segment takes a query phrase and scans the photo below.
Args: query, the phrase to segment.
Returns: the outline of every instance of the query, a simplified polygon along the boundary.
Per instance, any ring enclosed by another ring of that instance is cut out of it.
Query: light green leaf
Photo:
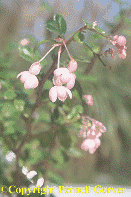
[[[16,97],[16,95],[14,91],[12,90],[7,90],[4,94],[4,99],[12,99]]]
[[[78,32],[74,34],[73,37],[75,41],[81,44],[82,44],[85,39],[84,33],[83,35],[81,32]]]
[[[14,100],[14,104],[15,108],[19,111],[23,111],[24,110],[25,102],[22,100]]]

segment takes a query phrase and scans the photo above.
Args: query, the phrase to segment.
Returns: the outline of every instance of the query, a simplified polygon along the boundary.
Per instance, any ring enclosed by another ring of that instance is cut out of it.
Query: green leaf
[[[75,86],[74,87],[78,92],[81,99],[82,99],[83,91],[81,86],[78,80],[75,81]]]
[[[12,90],[7,90],[4,94],[4,99],[12,99],[16,97],[16,95],[14,91]]]
[[[78,32],[74,34],[73,37],[75,41],[81,44],[82,44],[85,39],[84,33],[83,35],[81,32]]]
[[[3,116],[8,117],[13,115],[16,111],[15,107],[11,104],[10,103],[6,103],[4,104],[3,105],[3,106],[1,110]]]
[[[41,135],[39,135],[38,139],[39,139],[43,148],[48,147],[50,146],[52,142],[53,136],[52,132],[46,132]]]
[[[51,116],[51,121],[53,122],[59,118],[59,111],[57,107],[56,107],[53,112]]]
[[[60,133],[59,134],[59,139],[61,146],[62,146],[66,149],[70,148],[71,144],[71,139],[68,133],[66,134],[62,133],[64,134]]]
[[[56,23],[60,33],[64,35],[66,33],[67,27],[66,22],[62,16],[58,14],[57,13],[54,17],[54,20]]]
[[[44,85],[44,89],[50,90],[53,86],[53,85],[52,81],[47,79]]]
[[[47,174],[48,177],[51,182],[56,184],[59,185],[63,185],[63,181],[61,177],[55,174],[50,171],[48,171]]]
[[[70,148],[68,152],[68,155],[72,157],[80,158],[82,155],[82,153],[76,148]]]
[[[59,34],[59,32],[57,28],[50,24],[47,24],[46,27],[48,29],[52,32],[57,33],[55,34]]]
[[[19,111],[23,111],[24,110],[25,102],[22,100],[14,100],[14,104],[15,108]]]
[[[52,32],[57,33],[55,34],[60,34],[64,35],[66,33],[66,29],[67,29],[66,23],[62,16],[58,14],[54,15],[53,19],[49,19],[47,22],[46,28],[50,30]]]
[[[65,150],[61,150],[61,153],[63,157],[64,161],[64,162],[68,162],[70,159]]]

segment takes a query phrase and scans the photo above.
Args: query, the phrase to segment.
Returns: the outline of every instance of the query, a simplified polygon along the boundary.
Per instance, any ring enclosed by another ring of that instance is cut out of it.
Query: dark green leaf
[[[54,17],[54,19],[56,23],[60,33],[64,35],[66,33],[67,25],[66,27],[66,22],[62,16],[58,14],[57,13]]]
[[[71,139],[68,133],[66,134],[59,133],[59,140],[61,145],[66,149],[70,148],[71,144]]]

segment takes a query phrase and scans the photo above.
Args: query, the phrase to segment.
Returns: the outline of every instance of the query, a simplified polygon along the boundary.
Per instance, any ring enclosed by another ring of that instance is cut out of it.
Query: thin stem
[[[58,52],[58,58],[57,69],[59,68],[60,64],[60,59],[61,49],[61,45]]]
[[[46,53],[44,57],[43,57],[37,62],[40,62],[53,50],[56,46],[60,46],[62,44],[54,44],[52,48]]]
[[[69,56],[72,61],[72,58],[69,52],[65,43],[65,40],[63,40],[63,43]]]

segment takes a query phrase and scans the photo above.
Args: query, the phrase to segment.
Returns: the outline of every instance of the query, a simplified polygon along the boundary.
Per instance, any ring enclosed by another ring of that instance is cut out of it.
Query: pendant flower
[[[63,86],[55,86],[51,88],[49,92],[49,97],[52,102],[55,102],[57,99],[58,96],[58,99],[64,102],[66,99],[68,94],[71,100],[72,99],[72,95],[71,91],[67,88]]]
[[[21,76],[20,79],[23,84],[24,82],[24,87],[25,89],[29,89],[33,88],[33,89],[37,87],[39,83],[39,82],[36,76],[34,75],[38,75],[41,69],[41,66],[39,62],[36,62],[34,63],[30,66],[29,71],[24,71],[18,74],[17,77],[17,79],[20,75]]]

